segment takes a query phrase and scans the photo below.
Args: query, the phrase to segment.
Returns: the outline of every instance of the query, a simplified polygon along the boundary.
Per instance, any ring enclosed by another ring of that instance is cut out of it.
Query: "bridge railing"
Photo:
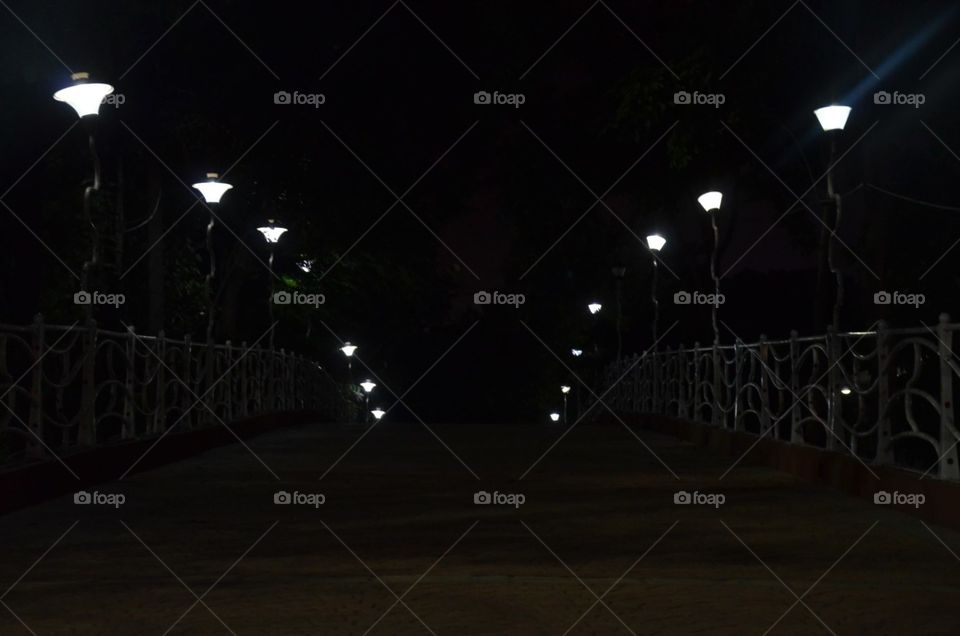
[[[793,333],[790,339],[728,345],[667,350],[624,359],[606,369],[606,387],[614,386],[605,401],[621,413],[668,415],[797,444],[809,445],[858,457],[865,463],[896,466],[951,480],[960,480],[957,446],[960,438],[954,417],[960,362],[952,349],[960,324],[952,324],[944,313],[936,326],[893,330],[879,322],[876,331],[837,333],[802,338]]]
[[[41,315],[29,326],[0,325],[0,465],[40,459],[75,449],[162,435],[172,427],[181,432],[219,425],[235,419],[282,411],[314,410],[331,419],[350,417],[342,388],[315,362],[283,350],[251,348],[245,343],[208,344],[167,338],[162,332],[156,336],[139,336],[132,327],[125,332],[99,329],[93,320],[69,326],[46,325]]]

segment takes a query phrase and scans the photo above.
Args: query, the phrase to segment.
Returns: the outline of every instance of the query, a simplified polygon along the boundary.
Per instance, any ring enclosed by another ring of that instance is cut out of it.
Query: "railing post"
[[[694,380],[693,403],[694,408],[693,421],[701,421],[702,415],[702,398],[701,375],[701,366],[699,356],[699,342],[695,341],[693,353],[694,371]]]
[[[241,355],[243,356],[241,361],[238,366],[240,367],[241,393],[241,399],[240,412],[241,416],[246,417],[249,415],[249,376],[248,369],[250,368],[247,341],[242,341],[241,346],[242,350]]]
[[[888,327],[886,321],[879,321],[877,335],[877,397],[878,419],[877,428],[877,443],[874,463],[882,465],[892,463],[893,456],[890,441],[892,434],[890,417],[887,411],[889,404],[890,378],[889,340]]]
[[[80,417],[78,425],[77,444],[83,446],[93,446],[96,442],[96,415],[95,411],[96,389],[96,379],[95,375],[97,347],[97,324],[93,318],[88,318],[85,322],[85,328],[82,337],[82,344],[83,358],[81,372],[81,400]]]
[[[123,421],[121,433],[121,439],[131,439],[136,438],[135,403],[136,346],[137,342],[135,328],[131,325],[127,327],[128,336],[125,345],[125,370],[123,408]]]
[[[957,438],[954,423],[953,398],[953,374],[950,362],[953,356],[952,347],[952,332],[949,327],[949,315],[944,313],[940,315],[937,331],[939,343],[940,393],[940,450],[939,475],[940,479],[957,480],[960,476],[957,460]]]
[[[678,346],[677,355],[678,398],[678,417],[686,420],[689,416],[687,401],[687,363],[686,350],[682,343]]]
[[[36,437],[29,436],[25,449],[27,458],[40,458],[44,452],[39,440],[43,440],[45,428],[43,406],[43,366],[42,359],[45,352],[45,328],[43,316],[38,313],[34,318],[31,351],[31,361],[33,365],[31,377],[29,427]]]
[[[839,344],[839,336],[831,324],[827,330],[827,337],[826,341],[828,373],[827,400],[827,411],[826,450],[835,451],[842,447],[838,444],[838,436],[842,433],[840,425],[841,419],[840,406],[840,383],[841,373],[839,367],[840,363]]]
[[[193,412],[195,399],[192,392],[195,391],[192,380],[193,354],[191,338],[190,334],[184,335],[184,355],[186,368],[182,378],[185,388],[183,392],[183,414],[184,424],[183,428],[189,429],[193,429]]]
[[[233,357],[233,349],[231,340],[227,340],[225,344],[225,353],[224,369],[227,374],[221,381],[225,383],[224,396],[224,404],[226,421],[229,422],[233,421],[235,412],[234,405],[234,380]]]
[[[790,387],[791,409],[790,421],[791,425],[790,434],[790,442],[796,444],[802,444],[804,440],[801,424],[802,416],[801,403],[806,397],[800,395],[799,362],[799,351],[798,334],[796,330],[792,330],[790,334]]]
[[[759,383],[761,411],[760,416],[760,432],[761,436],[765,434],[770,427],[771,422],[770,415],[770,397],[769,392],[770,388],[769,367],[769,345],[765,335],[761,333],[759,344],[760,349],[759,354]],[[777,439],[777,432],[773,431],[772,439]]]
[[[166,411],[166,347],[165,332],[161,329],[157,336],[157,351],[156,349],[157,361],[155,411],[150,425],[151,427],[150,433],[156,434],[161,432],[165,429],[167,416]]]
[[[743,347],[739,340],[735,340],[734,345],[734,368],[735,372],[734,391],[734,407],[733,411],[734,425],[734,430],[739,431],[743,430],[742,418],[743,410],[741,405],[742,393],[742,379],[743,365],[742,361]]]
[[[712,407],[712,425],[721,427],[723,415],[721,408],[721,401],[720,397],[721,385],[720,358],[719,343],[715,340],[712,346],[712,378],[713,394],[711,398],[713,402]]]

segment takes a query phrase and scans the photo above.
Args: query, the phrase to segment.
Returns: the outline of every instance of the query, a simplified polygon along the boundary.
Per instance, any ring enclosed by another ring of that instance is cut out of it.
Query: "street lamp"
[[[590,303],[586,306],[591,314],[595,314],[599,313],[602,308],[602,304],[595,302]]]
[[[274,262],[275,248],[281,237],[284,233],[288,231],[285,227],[278,226],[275,220],[268,220],[268,225],[256,228],[264,237],[270,248],[269,258],[270,288],[269,307],[270,339],[270,349],[274,348],[275,331],[274,326],[274,291],[275,287],[274,282],[275,277],[273,267]]]
[[[95,270],[99,261],[99,232],[91,213],[91,196],[100,189],[101,175],[100,161],[96,148],[94,129],[94,121],[99,112],[99,108],[104,98],[114,91],[113,85],[89,82],[89,73],[79,72],[71,75],[73,84],[54,93],[53,98],[57,101],[66,103],[71,106],[84,123],[88,136],[88,145],[93,165],[93,183],[85,188],[83,198],[83,211],[84,219],[91,227],[91,257],[85,261],[82,267],[80,283],[81,291],[89,292],[91,270]],[[93,304],[86,305],[87,317],[92,317]]]
[[[651,296],[653,307],[653,319],[652,323],[653,341],[652,347],[655,349],[657,344],[658,334],[659,304],[657,293],[658,267],[658,257],[657,253],[665,246],[666,239],[657,234],[653,234],[646,237],[647,247],[651,254],[652,258],[653,270],[651,284]]]
[[[550,420],[555,423],[559,421],[560,419],[560,414],[556,412],[551,412],[549,415]]]
[[[717,318],[717,313],[719,298],[719,278],[716,270],[716,266],[719,237],[717,221],[722,199],[722,193],[717,191],[704,192],[697,200],[707,213],[716,212],[716,214],[710,214],[714,238],[710,267],[711,272],[711,276],[714,282],[714,301],[712,304],[712,323],[715,344],[719,344],[719,332]]]
[[[369,409],[369,400],[370,394],[374,389],[377,385],[368,379],[361,383],[360,384],[365,393],[365,411]]]
[[[837,148],[837,138],[844,128],[852,108],[841,105],[831,105],[818,109],[814,112],[822,128],[830,137],[830,157],[827,172],[827,184],[828,198],[834,202],[835,211],[833,227],[828,244],[828,265],[835,278],[836,286],[832,317],[832,325],[835,331],[839,331],[840,315],[844,291],[843,278],[836,261],[836,245],[842,217],[842,207],[841,196],[835,189],[833,171]]]
[[[563,424],[565,425],[568,423],[567,410],[568,395],[572,388],[568,385],[561,385],[560,389],[563,396]]]
[[[582,356],[583,352],[581,349],[573,348],[572,347],[571,352],[571,353],[574,357],[578,357]]]
[[[298,268],[305,273],[310,273],[312,270],[315,263],[315,259],[305,259],[297,262]]]
[[[208,253],[209,265],[208,273],[205,279],[205,286],[207,298],[207,339],[208,347],[212,346],[215,315],[215,302],[213,288],[213,280],[216,274],[215,255],[212,239],[213,231],[215,224],[215,217],[211,209],[206,232],[206,245]],[[219,181],[219,174],[211,172],[207,175],[207,181],[193,184],[193,188],[198,190],[207,204],[219,204],[222,196],[234,186]]]
[[[375,409],[371,411],[371,413],[375,418],[378,422],[385,414],[385,413],[386,412],[379,408],[375,408]]]
[[[357,346],[352,344],[347,340],[339,350],[343,353],[347,360],[348,366],[348,382],[352,385],[352,358],[355,352],[358,348]]]

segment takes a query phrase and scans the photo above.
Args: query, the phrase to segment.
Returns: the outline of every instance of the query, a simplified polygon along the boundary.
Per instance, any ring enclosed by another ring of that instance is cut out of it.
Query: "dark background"
[[[49,323],[69,324],[83,316],[71,299],[79,284],[57,257],[78,273],[89,249],[80,198],[91,171],[82,124],[51,93],[69,84],[70,69],[113,84],[126,100],[122,107],[103,106],[95,127],[106,183],[97,208],[124,236],[115,273],[104,272],[99,286],[128,295],[125,307],[96,316],[103,326],[203,339],[206,209],[198,205],[180,219],[197,197],[184,186],[238,162],[226,179],[235,186],[217,211],[229,229],[217,226],[219,339],[255,342],[267,327],[267,249],[255,227],[274,217],[291,229],[278,246],[276,267],[286,286],[327,295],[321,309],[278,308],[277,345],[315,357],[338,377],[346,377],[338,338],[356,342],[363,362],[400,395],[476,322],[480,321],[404,400],[423,420],[539,419],[556,404],[560,382],[576,383],[548,347],[585,379],[616,354],[613,264],[627,267],[623,287],[623,353],[641,352],[651,344],[650,257],[638,239],[655,230],[667,236],[660,286],[662,347],[711,342],[709,311],[672,305],[677,289],[709,291],[710,221],[695,200],[704,189],[723,189],[719,270],[723,273],[722,342],[825,332],[833,287],[819,249],[825,190],[829,145],[811,111],[834,100],[854,107],[838,150],[853,149],[836,167],[838,189],[847,194],[839,259],[848,288],[841,327],[866,330],[881,318],[900,328],[935,322],[940,312],[957,312],[957,220],[960,135],[957,113],[958,7],[946,2],[572,2],[351,3],[78,1],[11,2],[0,14],[0,147],[2,151],[0,230],[0,323],[26,324],[40,311]],[[878,289],[924,293],[921,309],[873,305]],[[521,309],[472,304],[476,290],[524,293]],[[676,90],[724,93],[721,108],[674,105]],[[925,94],[923,107],[874,105],[876,90]],[[473,104],[477,90],[525,94],[521,108]],[[323,107],[273,104],[276,91],[325,94]],[[302,256],[318,259],[314,272],[304,276],[294,264]],[[885,195],[874,187],[947,207],[942,209]],[[598,318],[587,316],[585,304],[594,298],[605,304]],[[607,196],[557,241],[614,182]],[[574,345],[588,351],[579,361],[567,355]]]

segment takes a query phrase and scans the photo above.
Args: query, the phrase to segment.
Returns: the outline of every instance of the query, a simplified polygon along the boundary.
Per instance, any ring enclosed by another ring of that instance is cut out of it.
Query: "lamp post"
[[[621,358],[622,344],[622,332],[621,328],[622,320],[622,283],[626,272],[626,268],[623,264],[618,262],[611,269],[611,273],[615,279],[616,301],[616,331],[617,339],[616,360],[617,368],[619,368]]]
[[[602,308],[602,304],[596,302],[592,302],[587,305],[588,310],[591,315],[595,315],[599,313]]]
[[[304,259],[297,262],[297,267],[305,273],[309,274],[312,270],[315,263],[315,259]]]
[[[368,379],[360,384],[365,393],[365,412],[369,410],[369,399],[371,393],[377,385]]]
[[[89,73],[79,72],[71,75],[72,85],[54,93],[53,98],[72,107],[85,126],[88,136],[88,144],[93,166],[93,183],[85,188],[83,198],[83,211],[84,219],[91,227],[91,257],[83,263],[81,274],[81,291],[89,292],[91,271],[97,267],[99,260],[99,232],[91,212],[91,196],[100,189],[101,179],[101,166],[95,143],[95,120],[99,113],[99,108],[105,97],[113,92],[114,88],[110,84],[89,82]],[[93,303],[87,306],[87,318],[92,317]]]
[[[347,340],[339,350],[343,353],[347,360],[348,368],[348,383],[352,385],[352,358],[358,347],[352,344]]]
[[[582,349],[572,348],[571,351],[571,355],[578,358],[583,355],[583,351]]]
[[[549,415],[550,420],[555,423],[559,421],[560,419],[560,414],[556,412],[551,412]]]
[[[268,225],[256,229],[264,236],[268,244],[270,250],[269,255],[270,293],[268,306],[269,310],[270,336],[269,343],[271,349],[274,348],[275,335],[274,322],[274,291],[275,287],[274,282],[275,277],[273,268],[276,245],[284,233],[288,231],[288,229],[277,225],[275,220],[268,220]]]
[[[213,231],[215,224],[215,217],[211,209],[206,232],[206,245],[208,253],[209,265],[208,273],[205,279],[205,287],[207,298],[207,312],[208,316],[206,336],[208,346],[212,345],[215,317],[215,302],[213,288],[213,280],[216,274],[215,259],[215,253],[212,240]],[[193,184],[193,188],[198,190],[207,204],[219,204],[222,196],[234,186],[219,181],[219,173],[207,173],[207,181]]]
[[[563,423],[565,427],[568,423],[567,410],[568,395],[572,388],[568,385],[561,385],[560,389],[563,396]]]
[[[374,417],[376,421],[378,421],[385,415],[385,411],[384,411],[378,407],[372,410],[371,413]]]
[[[658,272],[658,252],[664,247],[666,240],[661,236],[657,234],[646,236],[647,247],[651,254],[653,268],[651,282],[651,297],[653,308],[652,333],[653,335],[652,347],[654,351],[657,345],[658,333],[659,305],[657,292]]]
[[[842,306],[844,291],[843,278],[836,262],[836,244],[842,218],[842,208],[841,195],[835,190],[833,168],[835,160],[838,136],[844,129],[851,111],[851,107],[840,105],[831,105],[818,109],[814,112],[824,132],[830,136],[830,157],[827,172],[827,185],[828,197],[833,201],[835,210],[834,221],[832,230],[828,245],[828,265],[835,278],[836,286],[832,316],[832,325],[835,332],[839,332],[840,312]]]
[[[717,221],[722,199],[722,192],[712,191],[703,194],[698,198],[698,202],[710,216],[714,239],[710,265],[711,277],[714,282],[714,301],[711,308],[712,314],[712,325],[714,337],[714,343],[719,345],[719,333],[717,317],[717,313],[719,298],[719,278],[717,272],[717,255],[719,239],[719,235]]]

